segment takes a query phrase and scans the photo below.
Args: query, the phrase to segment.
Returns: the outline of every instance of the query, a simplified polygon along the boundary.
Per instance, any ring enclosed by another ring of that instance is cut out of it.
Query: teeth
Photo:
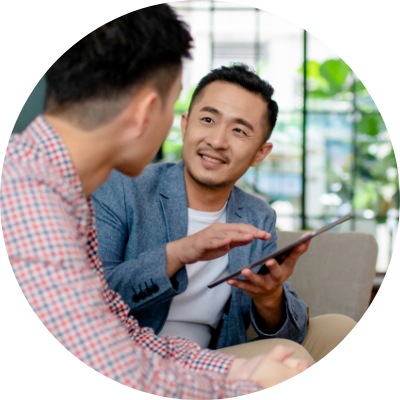
[[[202,155],[203,159],[205,159],[207,161],[220,164],[223,164],[223,162],[214,158],[204,155]]]

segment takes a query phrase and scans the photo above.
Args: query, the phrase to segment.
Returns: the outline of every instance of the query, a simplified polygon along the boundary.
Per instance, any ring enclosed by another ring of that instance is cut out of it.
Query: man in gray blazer
[[[274,89],[243,64],[214,69],[200,81],[193,95],[188,114],[182,115],[183,161],[177,164],[163,163],[150,165],[139,178],[129,178],[115,171],[94,195],[99,242],[99,254],[104,266],[106,279],[111,288],[119,292],[141,325],[151,327],[161,336],[174,335],[193,339],[204,347],[219,349],[246,343],[248,329],[251,323],[259,339],[287,339],[301,344],[306,337],[308,320],[307,306],[291,289],[286,280],[292,273],[298,259],[307,249],[308,243],[299,246],[280,264],[275,260],[267,260],[268,274],[258,274],[253,270],[244,270],[240,279],[233,279],[212,289],[206,287],[217,279],[229,274],[276,249],[275,212],[267,203],[235,186],[236,181],[251,167],[258,164],[272,151],[272,143],[268,141],[277,120],[278,106],[272,98]]]

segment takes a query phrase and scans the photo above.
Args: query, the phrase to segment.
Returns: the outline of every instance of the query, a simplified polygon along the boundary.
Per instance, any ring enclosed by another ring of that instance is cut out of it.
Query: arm
[[[259,335],[263,337],[283,337],[301,342],[304,338],[308,318],[307,307],[290,288],[286,281],[293,272],[298,259],[308,248],[309,241],[294,249],[290,255],[280,264],[275,260],[269,260],[265,263],[269,270],[269,273],[264,275],[257,274],[250,270],[244,270],[242,274],[245,280],[232,279],[229,283],[245,291],[253,299],[253,303],[251,313],[251,319]]]
[[[252,392],[262,387],[254,381],[242,380],[228,381],[228,373],[234,362],[233,358],[206,350],[202,351],[196,344],[177,338],[163,339],[157,338],[150,329],[140,329],[135,319],[127,317],[129,310],[117,294],[109,290],[101,275],[90,266],[87,253],[85,247],[87,240],[82,234],[82,227],[71,216],[70,208],[53,192],[20,180],[15,181],[3,176],[2,221],[4,236],[11,264],[21,288],[36,314],[55,337],[78,358],[99,372],[125,385],[162,396],[181,398],[207,398],[230,397]],[[21,208],[20,197],[25,200]],[[83,218],[80,223],[85,224],[87,220]]]
[[[168,240],[167,230],[160,211],[158,210],[156,201],[152,198],[148,198],[148,204],[140,199],[134,184],[128,186],[119,173],[113,173],[107,182],[100,187],[92,196],[95,209],[97,230],[99,245],[99,256],[103,264],[105,277],[111,289],[118,292],[133,311],[142,311],[153,307],[160,302],[164,302],[185,290],[188,282],[185,268],[177,268],[175,274],[168,274],[166,265],[167,259],[166,244]],[[148,205],[152,212],[151,221],[146,214]]]
[[[11,263],[24,294],[38,316],[49,330],[64,346],[81,360],[102,374],[123,384],[156,395],[179,398],[210,398],[233,397],[252,392],[289,378],[300,371],[298,366],[289,366],[290,354],[257,360],[247,367],[248,362],[207,350],[202,350],[194,343],[178,338],[161,339],[156,337],[150,329],[141,329],[133,318],[126,317],[127,311],[118,295],[108,290],[106,282],[87,263],[86,253],[80,243],[73,226],[61,223],[65,215],[58,215],[52,220],[48,220],[45,229],[38,213],[21,213],[20,209],[18,214],[22,221],[26,220],[32,222],[33,231],[28,227],[22,235],[15,220],[4,219],[5,237]],[[14,210],[7,215],[15,215]]]
[[[285,281],[292,271],[297,259],[298,258],[288,260],[283,269],[279,269],[279,265],[276,263],[275,274],[261,275],[256,274],[251,271],[243,271],[246,280],[246,275],[255,279],[262,279],[261,283],[249,286],[244,286],[246,283],[250,285],[250,281],[234,279],[229,282],[242,290],[246,289],[251,301],[246,308],[252,324],[257,334],[262,338],[285,338],[299,342],[303,340],[306,333],[308,318],[308,310],[305,304],[290,287]],[[271,239],[265,242],[256,242],[251,245],[250,253],[243,258],[237,257],[231,260],[234,265],[233,271],[276,250],[277,249],[276,214],[274,210],[264,202],[246,194],[241,200],[233,199],[240,204],[247,204],[242,213],[243,221],[254,225],[271,233]],[[265,289],[268,293],[261,300],[260,296]],[[268,284],[268,289],[263,288],[264,284]],[[235,191],[235,195],[242,194]],[[300,253],[294,256],[299,257]],[[231,218],[235,218],[233,214]]]
[[[261,388],[257,383],[244,380],[228,381],[227,374],[234,358],[217,357],[211,353],[208,358],[200,349],[178,340],[164,340],[155,351],[150,351],[152,343],[135,342],[130,339],[126,330],[115,315],[111,313],[101,297],[86,293],[81,290],[91,282],[71,279],[70,275],[78,275],[84,271],[83,265],[77,265],[79,272],[75,274],[64,265],[58,265],[21,259],[16,256],[11,258],[11,262],[21,287],[27,299],[42,322],[61,343],[79,359],[102,374],[123,384],[142,391],[162,396],[178,398],[207,398],[230,397],[253,392]],[[26,277],[26,271],[31,271],[41,283],[41,291],[32,287],[32,277]],[[213,374],[203,372],[209,370],[212,363],[214,369]],[[164,357],[160,357],[160,352],[164,352]]]
[[[232,397],[258,390],[269,383],[261,378],[270,372],[264,368],[260,378],[258,364],[252,374],[240,373],[241,360],[202,349],[193,343],[177,338],[163,339],[157,338],[150,329],[141,329],[134,318],[128,317],[129,309],[121,300],[120,296],[109,289],[103,277],[101,264],[97,257],[96,238],[93,218],[89,220],[90,205],[79,191],[69,190],[68,180],[58,188],[59,180],[53,170],[48,172],[49,165],[27,165],[25,158],[13,162],[6,158],[3,171],[1,204],[3,233],[10,261],[22,290],[37,315],[54,336],[71,352],[81,360],[101,373],[125,385],[162,396],[181,398],[211,398]],[[287,355],[278,359],[278,366],[288,367],[291,374],[296,367]],[[280,374],[281,379],[290,375]]]
[[[113,290],[118,291],[132,310],[137,311],[153,308],[155,304],[163,302],[184,291],[188,284],[185,265],[201,260],[208,260],[222,256],[234,247],[247,244],[256,239],[269,239],[269,234],[248,224],[215,224],[195,234],[167,243],[170,236],[180,236],[167,230],[177,228],[174,226],[167,226],[163,212],[159,207],[158,198],[141,193],[141,185],[138,190],[132,181],[122,180],[119,174],[114,174],[93,196],[95,206],[99,245],[99,254],[104,266],[106,279]],[[145,215],[146,210],[152,210],[152,222]],[[149,288],[150,295],[137,296],[138,293],[143,293]]]

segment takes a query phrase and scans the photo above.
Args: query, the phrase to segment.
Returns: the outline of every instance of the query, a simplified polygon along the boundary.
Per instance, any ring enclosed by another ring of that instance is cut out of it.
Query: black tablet
[[[315,237],[352,218],[352,214],[349,214],[331,223],[326,225],[315,231],[311,232],[303,237],[292,243],[252,263],[221,279],[214,282],[207,287],[212,288],[240,274],[242,270],[247,269],[251,269],[259,265],[272,258],[277,259],[282,259],[286,255],[290,254],[293,248],[305,242],[310,239]],[[266,267],[260,269],[259,273],[264,274],[268,273],[268,268]]]

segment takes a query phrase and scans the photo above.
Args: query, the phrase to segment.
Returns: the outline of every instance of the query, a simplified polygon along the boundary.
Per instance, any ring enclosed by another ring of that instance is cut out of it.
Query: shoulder
[[[38,149],[34,142],[27,135],[19,134],[14,134],[11,139],[7,148],[3,167],[2,182],[2,188],[4,192],[11,196],[23,198],[25,202],[38,196],[41,198],[40,204],[50,199],[50,194],[53,193],[60,197],[68,197],[68,194],[74,192],[70,184],[74,179],[70,177],[69,181],[65,184],[65,178],[60,167],[56,165],[43,149]],[[72,193],[69,197],[73,197]]]
[[[128,194],[137,195],[146,195],[148,192],[153,193],[157,192],[157,189],[166,178],[169,170],[174,168],[177,164],[169,163],[153,163],[146,167],[139,177],[130,177],[118,171],[113,170],[107,180],[98,188],[94,194],[94,197],[102,197],[106,195],[113,196],[118,195],[118,193],[124,192]]]
[[[134,178],[136,183],[140,184],[144,184],[149,181],[154,182],[158,182],[162,181],[171,169],[175,169],[177,166],[177,164],[160,162],[158,163],[152,163],[147,166],[139,177]]]

